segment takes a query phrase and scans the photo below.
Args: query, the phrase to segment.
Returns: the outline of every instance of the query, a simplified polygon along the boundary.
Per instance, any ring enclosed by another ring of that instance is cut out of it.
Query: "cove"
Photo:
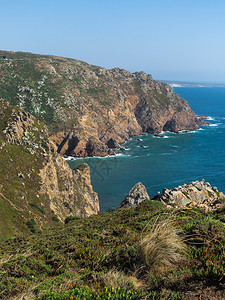
[[[106,211],[118,207],[134,184],[140,181],[145,185],[150,197],[152,197],[164,188],[171,188],[192,181],[204,179],[212,185],[217,186],[220,191],[225,192],[225,88],[219,87],[182,87],[174,89],[178,94],[186,99],[197,115],[205,115],[209,116],[210,122],[210,126],[201,126],[200,130],[190,132],[177,134],[164,132],[165,138],[155,137],[151,134],[142,136],[132,138],[123,145],[129,148],[120,155],[110,157],[98,158],[81,158],[67,161],[72,169],[84,162],[88,163],[91,169],[92,184],[99,197],[101,211]]]

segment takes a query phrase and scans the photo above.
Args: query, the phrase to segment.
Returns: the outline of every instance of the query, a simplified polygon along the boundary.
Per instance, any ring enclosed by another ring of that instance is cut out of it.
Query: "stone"
[[[121,147],[118,142],[117,142],[112,138],[111,137],[107,143],[107,147],[111,149],[117,148],[121,148]]]
[[[89,139],[88,143],[86,144],[86,148],[87,156],[106,156],[108,154],[107,150],[106,145],[97,139]]]
[[[117,150],[109,149],[108,152],[109,155],[114,155],[118,153],[118,151]]]
[[[157,137],[164,138],[164,135],[157,133],[155,133],[154,136]]]
[[[136,183],[138,184],[135,184],[119,207],[131,207],[140,204],[143,200],[147,199],[151,199],[150,198],[148,194],[144,185],[140,182]]]
[[[171,190],[167,189],[163,189],[162,194],[158,194],[152,199],[161,201],[163,204],[168,205],[172,204],[178,206],[185,206],[189,207],[198,206],[208,211],[213,209],[214,205],[213,203],[217,200],[221,198],[225,198],[224,194],[221,192],[219,193],[216,187],[212,187],[208,182],[204,182],[204,179],[200,181],[196,181],[176,187]]]

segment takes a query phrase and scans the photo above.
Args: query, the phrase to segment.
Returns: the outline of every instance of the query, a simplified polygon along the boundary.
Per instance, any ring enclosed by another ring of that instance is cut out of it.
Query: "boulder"
[[[164,138],[164,135],[157,133],[155,133],[154,136],[157,137]]]
[[[224,194],[221,192],[219,193],[217,187],[211,187],[211,185],[203,180],[199,181],[195,181],[190,183],[179,186],[171,190],[167,189],[163,189],[162,193],[155,196],[153,199],[158,200],[167,205],[173,204],[177,206],[186,206],[190,207],[197,206],[204,208],[205,210],[209,210],[213,208],[213,203],[217,200],[221,198],[225,198]]]
[[[135,184],[128,194],[123,202],[121,203],[119,207],[132,207],[132,206],[140,204],[143,200],[147,199],[151,199],[150,198],[148,194],[144,185],[140,182],[136,183],[138,184]]]

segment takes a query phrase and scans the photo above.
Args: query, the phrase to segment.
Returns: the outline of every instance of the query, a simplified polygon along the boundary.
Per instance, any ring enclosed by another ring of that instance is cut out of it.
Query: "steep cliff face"
[[[118,68],[109,70],[71,59],[49,56],[44,56],[25,53],[13,53],[0,51],[0,74],[2,79],[0,85],[0,95],[12,103],[19,105],[40,119],[44,119],[51,133],[51,140],[58,146],[58,153],[75,156],[85,156],[104,155],[108,154],[107,142],[112,139],[121,144],[132,135],[137,135],[143,132],[159,132],[163,130],[168,130],[176,132],[183,129],[197,129],[199,121],[196,117],[186,101],[177,95],[169,85],[153,80],[151,75],[141,72],[132,73]]]
[[[41,169],[39,174],[41,179],[40,195],[48,195],[50,201],[49,204],[51,209],[60,219],[62,221],[69,216],[76,216],[85,217],[99,212],[99,203],[97,193],[94,192],[91,184],[90,175],[90,169],[88,165],[84,163],[73,171],[57,152],[54,144],[50,141],[51,150],[46,160],[44,167]]]
[[[68,216],[87,216],[97,213],[99,209],[98,196],[93,190],[91,184],[89,167],[86,165],[75,170],[71,170],[68,165],[57,152],[55,146],[49,141],[47,127],[30,114],[15,106],[14,107],[0,100],[0,237],[38,230],[46,226],[53,224],[58,221],[63,221]]]

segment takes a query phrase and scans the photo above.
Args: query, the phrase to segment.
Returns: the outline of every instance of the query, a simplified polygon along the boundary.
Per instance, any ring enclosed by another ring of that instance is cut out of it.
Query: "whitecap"
[[[210,127],[216,127],[222,123],[218,123],[216,124],[209,124]]]
[[[205,120],[211,121],[215,120],[215,118],[208,116],[207,117]]]
[[[87,157],[75,157],[69,156],[67,157],[62,157],[63,159],[67,161],[67,160],[72,161],[78,160],[79,159],[83,159]]]
[[[153,138],[160,138],[158,139],[166,138],[170,138],[170,136],[157,136],[153,135]],[[160,132],[160,134],[161,134],[161,133]]]
[[[178,132],[180,133],[178,134],[184,134],[191,133],[195,133],[198,131],[194,130],[189,130],[191,131],[187,130],[182,130]]]
[[[129,157],[132,155],[120,153],[117,153],[113,155],[99,156],[95,156],[89,157],[91,156],[85,157],[74,157],[68,156],[67,158],[63,157],[63,159],[67,161],[67,160],[72,161],[84,159],[86,160],[86,159],[90,160],[93,159],[97,159],[95,158],[99,159],[112,158],[119,157],[117,156],[122,157]]]
[[[127,154],[119,153],[117,154],[108,156],[106,156],[110,158],[117,157],[122,157],[127,158],[125,157],[130,157],[133,155]],[[103,158],[104,158],[104,157],[103,156]]]

